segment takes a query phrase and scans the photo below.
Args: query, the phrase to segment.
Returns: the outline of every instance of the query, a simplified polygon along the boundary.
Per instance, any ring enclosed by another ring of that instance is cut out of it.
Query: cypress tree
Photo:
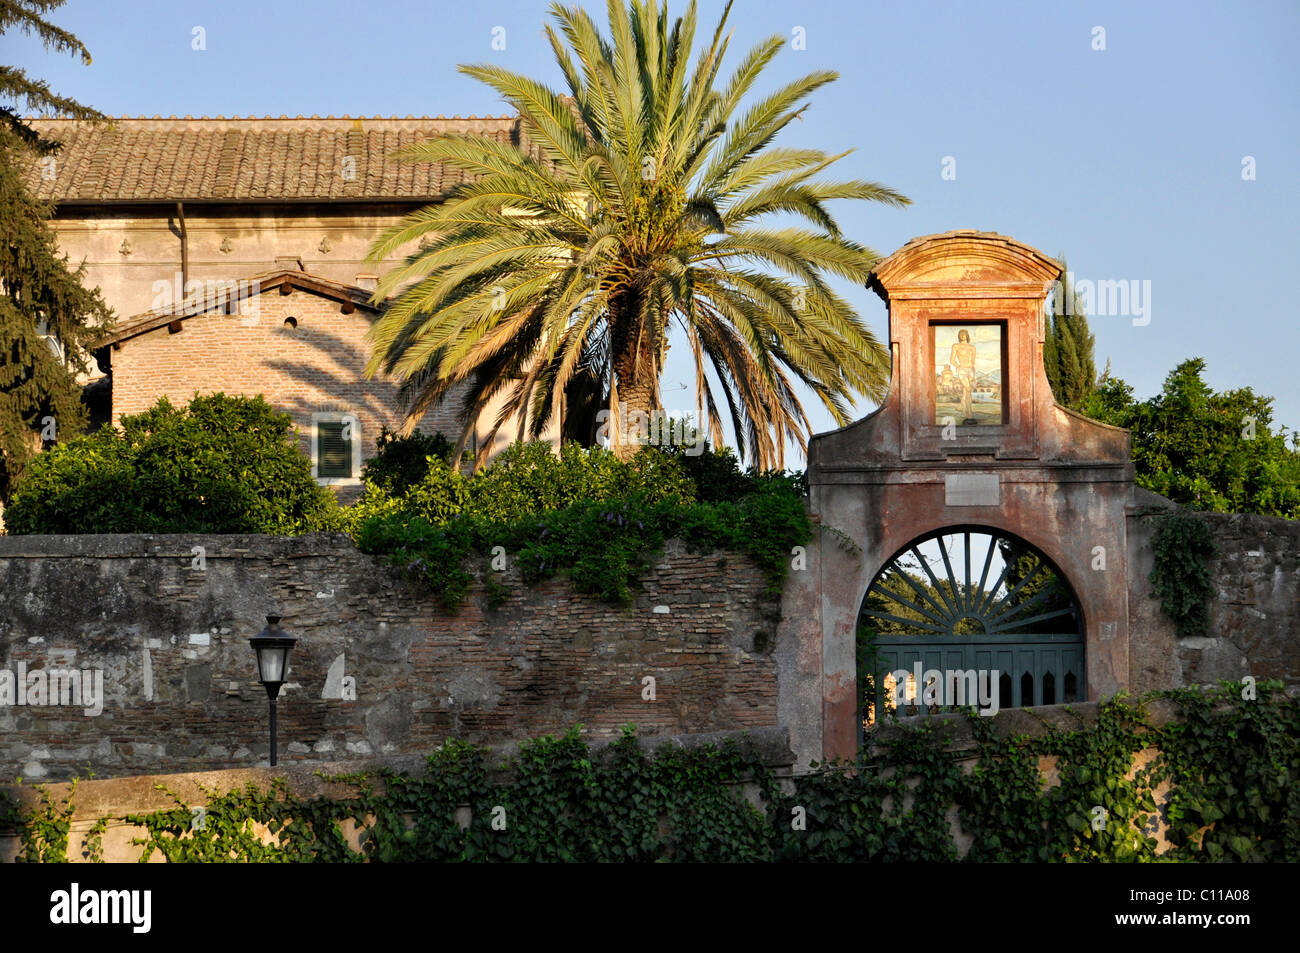
[[[1068,274],[1068,266],[1062,256],[1062,276],[1051,301],[1050,312],[1047,317],[1044,347],[1044,364],[1055,399],[1061,405],[1077,409],[1096,385],[1096,372],[1094,352],[1095,338],[1089,328],[1082,300],[1076,293]],[[1068,300],[1072,305],[1067,309],[1065,304]]]

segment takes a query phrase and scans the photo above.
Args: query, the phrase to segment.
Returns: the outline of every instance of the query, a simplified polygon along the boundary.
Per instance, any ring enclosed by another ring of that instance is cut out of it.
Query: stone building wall
[[[779,605],[762,597],[765,581],[757,566],[734,554],[695,555],[674,542],[643,581],[644,588],[631,607],[606,604],[558,580],[524,588],[509,570],[501,577],[510,594],[500,608],[491,609],[481,580],[457,614],[442,611],[436,602],[340,536],[132,536],[0,537],[0,679],[43,669],[102,673],[102,712],[87,714],[87,697],[65,689],[62,705],[0,704],[0,777],[57,778],[251,767],[267,762],[267,703],[248,643],[274,611],[298,642],[279,705],[282,762],[425,754],[450,737],[492,745],[561,730],[581,721],[593,739],[616,737],[622,724],[635,723],[646,736],[776,727],[780,651],[773,638]]]
[[[1300,685],[1300,521],[1253,515],[1202,513],[1197,516],[1209,526],[1218,551],[1209,564],[1215,588],[1208,605],[1208,636],[1181,639],[1151,593],[1149,578],[1154,562],[1152,543],[1162,513],[1174,507],[1167,499],[1139,488],[1135,491],[1136,503],[1128,517],[1130,630],[1135,633],[1131,651],[1130,691],[1141,692],[1164,687],[1209,683],[1251,675],[1258,679],[1280,679],[1290,686]]]

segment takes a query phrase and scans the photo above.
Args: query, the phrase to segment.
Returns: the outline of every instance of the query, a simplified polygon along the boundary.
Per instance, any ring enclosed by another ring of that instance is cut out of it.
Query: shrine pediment
[[[887,300],[910,297],[929,297],[934,290],[943,288],[943,297],[1031,296],[1044,298],[1060,274],[1060,265],[1035,249],[1013,239],[995,233],[961,230],[916,238],[878,264],[873,271],[870,286]]]
[[[888,302],[892,369],[890,390],[882,407],[859,423],[813,439],[809,453],[810,468],[826,472],[859,466],[895,468],[917,465],[985,469],[990,466],[1100,466],[1120,471],[1130,468],[1127,433],[1081,416],[1056,404],[1043,366],[1044,304],[1060,274],[1060,264],[1028,245],[996,233],[960,230],[915,238],[876,265],[868,285]]]

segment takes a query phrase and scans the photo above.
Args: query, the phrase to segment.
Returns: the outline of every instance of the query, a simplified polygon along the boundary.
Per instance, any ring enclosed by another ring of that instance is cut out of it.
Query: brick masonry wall
[[[197,536],[0,537],[0,670],[102,669],[105,700],[101,714],[88,717],[80,707],[0,705],[0,776],[61,779],[94,771],[97,776],[251,767],[267,760],[267,703],[247,640],[278,610],[288,633],[300,637],[279,705],[279,757],[286,763],[426,753],[452,736],[485,744],[518,740],[584,723],[593,739],[611,738],[629,721],[649,736],[777,726],[776,602],[763,600],[763,574],[745,558],[732,554],[695,555],[674,542],[647,577],[634,605],[625,608],[577,594],[565,580],[525,589],[508,570],[502,577],[511,595],[493,611],[480,584],[457,615],[440,610],[434,600],[356,549],[345,536],[303,537]],[[343,675],[355,679],[356,701],[340,699]],[[193,568],[196,546],[203,548],[204,568]]]
[[[376,316],[361,308],[343,315],[339,302],[298,288],[286,296],[274,289],[253,297],[250,314],[208,314],[187,319],[178,333],[163,327],[127,341],[113,353],[113,424],[119,424],[121,416],[141,413],[163,396],[181,406],[198,394],[262,394],[276,410],[290,414],[299,432],[302,451],[310,457],[314,412],[352,413],[358,420],[363,460],[374,455],[381,425],[396,430],[403,420],[395,382],[382,376],[367,380],[363,374],[371,349],[364,338]],[[446,400],[423,419],[420,430],[459,436],[461,399]],[[348,502],[359,493],[356,488],[340,487],[340,497]],[[296,321],[296,328],[285,324],[290,317]]]

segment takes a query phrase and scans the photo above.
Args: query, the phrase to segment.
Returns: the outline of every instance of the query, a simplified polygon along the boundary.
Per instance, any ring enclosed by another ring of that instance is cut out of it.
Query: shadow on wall
[[[313,452],[313,413],[352,414],[356,416],[362,442],[360,457],[363,461],[375,455],[381,427],[398,430],[406,419],[396,382],[387,377],[365,378],[363,361],[354,346],[339,335],[323,328],[291,324],[288,317],[277,333],[285,337],[286,356],[268,360],[265,365],[270,375],[281,378],[279,392],[266,397],[276,410],[291,414],[300,434],[300,447],[309,458]],[[449,436],[459,435],[463,423],[458,402],[432,409],[422,418],[418,430],[430,433],[440,430]],[[360,485],[335,485],[341,502],[353,502],[362,492]],[[320,355],[315,360],[292,360],[292,349],[311,348]],[[348,360],[349,355],[358,358],[355,363]]]

